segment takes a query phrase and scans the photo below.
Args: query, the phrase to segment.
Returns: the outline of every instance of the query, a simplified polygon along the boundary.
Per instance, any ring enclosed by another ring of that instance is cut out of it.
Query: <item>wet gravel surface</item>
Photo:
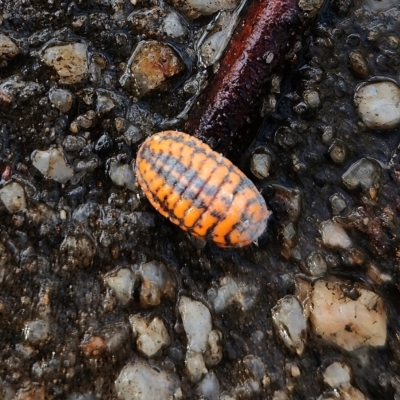
[[[183,129],[184,121],[174,121],[197,90],[206,82],[199,72],[197,40],[214,15],[188,20],[178,2],[167,4],[145,1],[103,0],[83,1],[0,0],[0,398],[5,399],[171,399],[311,399],[326,398],[383,399],[400,398],[399,274],[400,242],[400,127],[400,6],[394,1],[326,0],[298,50],[298,64],[270,78],[260,114],[265,118],[256,138],[237,163],[259,189],[273,214],[258,244],[240,249],[221,249],[190,237],[156,213],[137,184],[133,169],[138,146],[161,126]],[[147,65],[136,46],[142,40],[164,62]],[[338,380],[346,367],[351,378],[337,383],[326,377],[331,365],[341,365],[342,372],[331,372]],[[356,307],[345,318],[339,309],[343,302]],[[328,294],[316,294],[325,287],[338,294],[329,301]],[[322,299],[322,319],[318,319],[320,295]],[[61,64],[63,58],[74,58],[66,67]]]

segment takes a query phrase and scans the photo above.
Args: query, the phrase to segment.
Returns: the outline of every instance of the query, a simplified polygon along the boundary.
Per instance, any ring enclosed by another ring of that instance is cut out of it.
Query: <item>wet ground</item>
[[[399,126],[400,6],[393,1],[330,0],[322,5],[298,52],[299,64],[272,78],[261,110],[264,120],[253,143],[237,163],[259,188],[273,214],[266,232],[255,246],[226,250],[194,240],[155,212],[134,180],[133,167],[138,147],[144,139],[178,115],[196,90],[186,82],[203,83],[197,72],[195,42],[214,15],[188,20],[168,5],[158,8],[157,3],[108,0],[79,1],[0,0],[0,117],[0,343],[0,391],[2,399],[109,399],[176,398],[235,399],[400,398],[399,306],[400,208]],[[161,69],[166,80],[149,89],[122,77],[137,60],[130,55],[143,38],[171,46],[158,50],[169,63]],[[84,46],[68,49],[77,69],[64,71],[47,49],[78,43]],[[129,366],[142,369],[141,376],[156,392],[139,391],[139,373],[126,378],[120,374]],[[373,86],[371,98],[360,90],[368,84],[386,83],[382,94]],[[207,326],[203,348],[190,336]],[[335,361],[342,369],[333,373],[334,384],[325,373]],[[317,293],[319,281],[339,296]],[[373,111],[365,111],[359,103],[366,98]],[[347,316],[342,307],[344,303],[356,306]],[[154,319],[165,327],[147,328]],[[144,343],[160,342],[151,352]],[[351,378],[340,380],[347,365]],[[188,325],[192,315],[194,331]],[[173,126],[182,129],[183,121]]]

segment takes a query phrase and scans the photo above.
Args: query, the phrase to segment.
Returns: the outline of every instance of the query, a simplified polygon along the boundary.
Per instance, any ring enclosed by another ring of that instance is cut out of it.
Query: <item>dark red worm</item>
[[[266,86],[266,82],[278,65],[281,67],[296,35],[302,31],[302,25],[298,15],[299,11],[297,6],[298,0],[253,0],[248,7],[239,24],[224,55],[221,60],[219,69],[189,115],[189,118],[185,125],[185,131],[210,144],[213,149],[219,151],[233,160],[238,158],[242,150],[246,148],[254,137],[256,132],[249,134],[249,129],[255,121],[260,122],[260,105]]]

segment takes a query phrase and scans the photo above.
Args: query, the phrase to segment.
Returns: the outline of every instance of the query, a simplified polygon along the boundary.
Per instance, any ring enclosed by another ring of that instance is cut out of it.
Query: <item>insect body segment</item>
[[[212,241],[220,247],[246,246],[256,240],[265,230],[269,213],[264,200],[251,181],[236,167],[228,160],[197,139],[181,132],[165,131],[149,137],[142,145],[137,155],[136,172],[138,181],[150,202],[161,214],[192,235]]]

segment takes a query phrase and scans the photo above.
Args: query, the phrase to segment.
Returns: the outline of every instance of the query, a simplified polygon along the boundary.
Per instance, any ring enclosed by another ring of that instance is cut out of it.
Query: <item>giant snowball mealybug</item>
[[[252,243],[265,231],[269,214],[265,201],[252,182],[235,166],[227,159],[196,138],[181,132],[171,131],[164,131],[147,138],[138,151],[136,163],[136,172],[138,181],[149,201],[161,214],[185,231],[194,236],[212,241],[220,247],[241,247]]]

